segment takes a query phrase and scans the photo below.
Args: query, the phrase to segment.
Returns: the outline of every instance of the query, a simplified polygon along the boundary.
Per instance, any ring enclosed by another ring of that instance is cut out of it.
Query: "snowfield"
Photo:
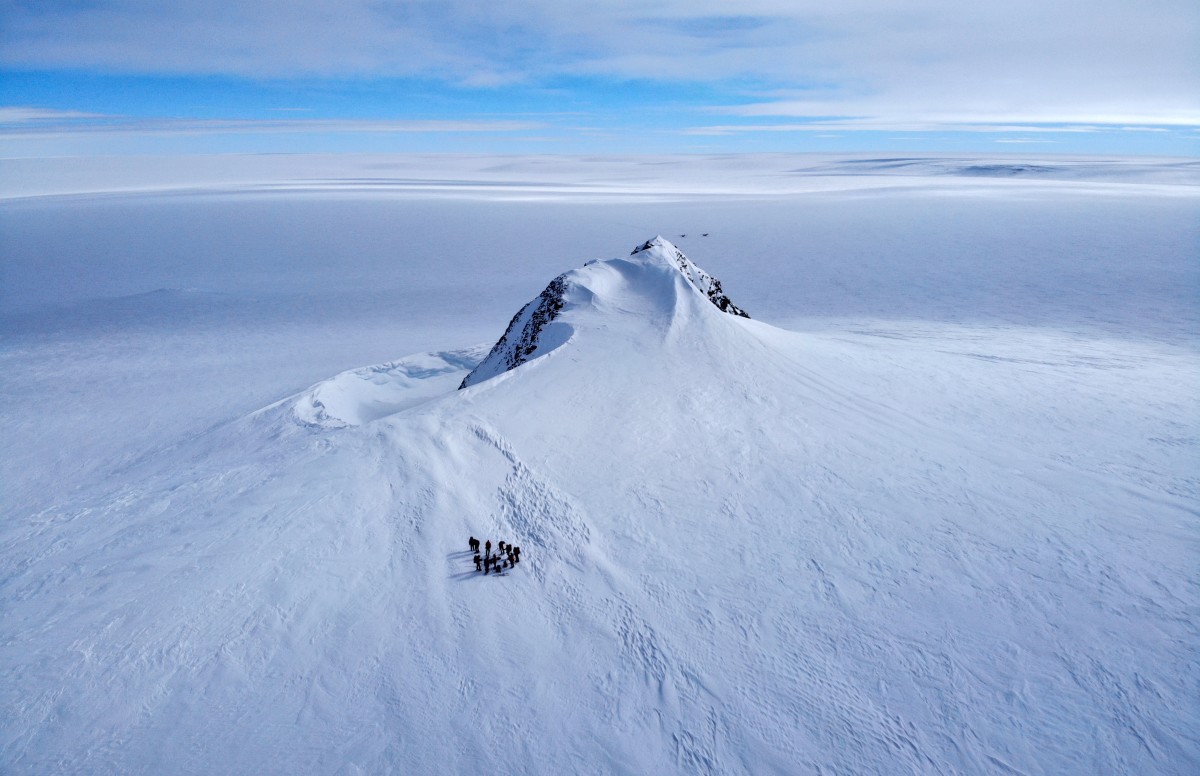
[[[1200,192],[1174,164],[1063,181],[1065,166],[923,163],[901,191],[875,185],[914,160],[874,160],[852,189],[689,200],[524,202],[317,195],[13,197],[1,205],[7,285],[0,355],[6,429],[0,568],[0,767],[10,773],[643,773],[1186,774],[1200,771],[1200,663],[1197,659],[1200,409],[1197,309]],[[502,577],[474,572],[468,535],[522,545],[522,562]],[[336,256],[280,230],[291,221],[363,249]],[[579,244],[605,231],[631,235],[618,256],[599,258]],[[691,236],[646,240],[650,217]],[[45,266],[59,266],[59,300],[44,286]],[[199,242],[173,249],[183,223]],[[139,223],[140,249],[119,225]],[[108,292],[88,296],[91,272]]]

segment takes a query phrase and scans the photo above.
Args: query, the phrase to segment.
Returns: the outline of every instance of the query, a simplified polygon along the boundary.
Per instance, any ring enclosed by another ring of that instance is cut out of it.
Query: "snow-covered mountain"
[[[722,312],[747,318],[748,314],[732,303],[717,280],[696,265],[671,243],[659,236],[633,249],[629,259],[587,263],[585,267],[568,272],[554,279],[540,294],[517,313],[486,358],[462,381],[461,389],[515,368],[566,343],[573,330],[568,322],[556,321],[564,309],[593,304],[598,300],[628,296],[627,292],[613,284],[637,287],[635,295],[647,293],[652,289],[668,300],[680,300],[699,292]]]
[[[43,520],[6,578],[3,758],[18,772],[441,773],[1019,773],[1186,772],[1198,764],[1190,672],[1192,557],[1139,518],[1148,504],[1184,519],[1189,502],[1161,485],[1176,461],[1168,449],[1132,481],[1111,471],[1112,436],[1077,450],[1107,407],[1079,402],[1043,417],[1061,391],[1057,375],[1036,366],[1065,356],[1062,342],[1039,340],[1018,392],[981,370],[964,340],[961,373],[949,374],[902,340],[870,350],[749,320],[713,279],[660,237],[624,256],[563,273],[515,317],[496,346],[426,354],[351,372],[128,467],[123,483]],[[522,545],[522,562],[503,577],[476,573],[466,547],[469,535]]]

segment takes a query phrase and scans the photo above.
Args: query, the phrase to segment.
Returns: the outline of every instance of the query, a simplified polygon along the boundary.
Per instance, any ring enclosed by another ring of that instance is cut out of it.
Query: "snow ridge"
[[[538,298],[525,305],[511,320],[505,332],[482,362],[463,379],[459,390],[515,368],[528,361],[530,357],[538,348],[540,336],[544,327],[558,316],[564,305],[563,297],[566,291],[566,272],[553,280],[541,293]]]
[[[460,390],[509,371],[533,359],[536,353],[550,350],[566,341],[565,337],[549,344],[544,335],[547,326],[558,318],[567,305],[567,295],[570,287],[586,291],[588,296],[595,295],[588,287],[598,269],[628,260],[614,259],[607,261],[592,260],[580,269],[572,270],[556,277],[537,298],[525,305],[511,320],[504,333],[481,363],[464,378],[459,386]],[[630,254],[652,265],[659,264],[676,268],[690,284],[722,312],[745,318],[751,317],[732,302],[722,289],[721,283],[694,263],[675,246],[660,235],[634,249]],[[566,326],[564,333],[572,330]]]
[[[657,249],[674,260],[680,272],[716,306],[723,312],[745,318],[751,318],[745,311],[733,303],[723,291],[720,281],[709,274],[699,267],[674,245],[660,236],[656,236],[633,250],[630,255],[636,255],[642,252]]]

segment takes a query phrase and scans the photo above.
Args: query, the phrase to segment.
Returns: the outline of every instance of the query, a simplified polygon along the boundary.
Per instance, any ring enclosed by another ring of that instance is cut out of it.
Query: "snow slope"
[[[573,332],[571,324],[558,319],[563,309],[576,307],[583,303],[602,303],[614,297],[614,289],[622,283],[637,285],[639,297],[655,293],[665,299],[691,298],[693,292],[680,285],[686,283],[701,293],[722,312],[743,317],[750,317],[724,294],[720,283],[694,264],[677,248],[659,235],[634,249],[628,259],[603,263],[589,262],[587,267],[564,274],[554,279],[539,296],[520,310],[485,359],[464,378],[460,388],[465,388],[511,370],[568,342]],[[617,291],[617,298],[630,296]]]
[[[593,262],[563,275],[554,316],[522,363],[476,372],[484,348],[426,355],[340,375],[297,396],[132,463],[102,492],[32,518],[4,560],[1,716],[0,757],[11,772],[131,773],[477,773],[481,767],[527,773],[1194,773],[1200,765],[1196,612],[1196,363],[1168,361],[1157,343],[1107,343],[1047,330],[937,328],[798,334],[724,312],[680,268],[674,246],[660,238],[632,257]],[[465,547],[468,534],[521,544],[524,562],[504,579],[474,573]],[[1139,390],[1136,410],[1113,417],[1133,383]]]
[[[303,422],[326,428],[361,425],[420,405],[444,394],[451,385],[458,382],[464,369],[471,369],[481,362],[481,349],[477,347],[448,352],[419,354],[394,362],[347,371],[306,391],[294,405],[295,418]]]

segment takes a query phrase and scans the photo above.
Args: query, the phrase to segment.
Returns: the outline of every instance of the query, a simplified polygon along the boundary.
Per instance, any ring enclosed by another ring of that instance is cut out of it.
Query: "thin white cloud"
[[[1075,125],[1053,126],[995,124],[931,123],[917,123],[889,122],[873,120],[840,120],[777,124],[731,124],[695,127],[682,130],[687,135],[714,135],[719,136],[746,133],[817,132],[840,131],[943,132],[947,131],[981,133],[1061,133],[1076,134],[1103,131],[1104,127],[1093,125]]]
[[[645,79],[717,85],[727,92],[735,84],[756,84],[776,94],[729,110],[745,116],[873,117],[880,123],[1003,123],[1058,122],[1134,125],[1200,124],[1200,58],[1194,54],[1200,35],[1200,5],[1193,0],[1009,0],[1003,4],[949,0],[742,0],[732,16],[726,0],[660,0],[652,5],[636,0],[429,0],[172,0],[44,0],[7,4],[0,67],[69,68],[138,73],[223,74],[256,78],[414,76],[484,87],[579,77],[614,79]]]
[[[0,126],[0,139],[46,139],[53,136],[94,134],[171,135],[308,133],[488,133],[524,132],[542,129],[546,126],[538,122],[503,120],[349,120],[327,119],[228,120],[217,119],[126,119],[100,122],[61,122],[49,125],[25,126],[14,124],[7,127]]]
[[[714,112],[749,118],[778,117],[811,118],[819,121],[832,116],[864,125],[871,124],[923,123],[931,125],[965,125],[986,123],[1073,124],[1092,124],[1112,126],[1192,126],[1200,124],[1200,107],[1178,106],[1157,106],[1131,99],[1125,106],[1105,105],[1083,106],[1077,97],[1055,105],[1021,106],[1000,103],[999,98],[991,99],[989,105],[982,104],[986,100],[950,100],[947,104],[961,106],[951,110],[926,98],[904,101],[892,96],[886,99],[860,99],[783,100],[713,108]]]
[[[26,106],[0,106],[0,125],[9,124],[21,124],[105,119],[112,117],[99,114],[68,110],[59,110]]]

